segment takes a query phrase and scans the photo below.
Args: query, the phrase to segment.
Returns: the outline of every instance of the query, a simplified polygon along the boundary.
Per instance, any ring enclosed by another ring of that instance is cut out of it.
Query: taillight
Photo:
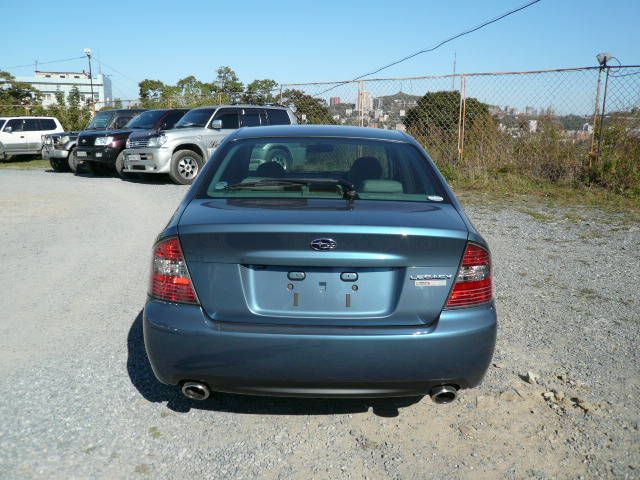
[[[156,298],[172,302],[197,304],[198,300],[191,279],[178,238],[173,237],[162,241],[156,244],[153,253],[153,260],[150,285],[150,295]]]
[[[486,249],[478,245],[472,243],[468,243],[456,279],[454,286],[448,301],[446,307],[465,307],[477,305],[491,301],[493,297],[493,291],[491,265],[490,254]]]

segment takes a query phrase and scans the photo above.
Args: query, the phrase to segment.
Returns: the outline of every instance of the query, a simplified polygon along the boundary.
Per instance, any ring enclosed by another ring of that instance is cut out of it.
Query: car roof
[[[331,137],[354,138],[407,142],[410,138],[402,131],[337,125],[277,125],[275,126],[247,127],[239,129],[231,136],[235,139],[274,137]]]
[[[191,109],[194,110],[207,109],[228,108],[255,108],[276,109],[287,110],[288,107],[280,105],[266,105],[244,104],[223,104],[219,105],[214,105],[202,106]]]

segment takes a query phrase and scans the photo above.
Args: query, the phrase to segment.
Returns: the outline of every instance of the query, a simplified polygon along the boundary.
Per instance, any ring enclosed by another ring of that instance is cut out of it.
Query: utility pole
[[[95,112],[95,103],[93,86],[92,71],[91,56],[92,58],[92,50],[89,48],[85,48],[83,51],[85,55],[86,55],[88,59],[89,71],[90,86],[91,98],[91,104],[92,112]]]

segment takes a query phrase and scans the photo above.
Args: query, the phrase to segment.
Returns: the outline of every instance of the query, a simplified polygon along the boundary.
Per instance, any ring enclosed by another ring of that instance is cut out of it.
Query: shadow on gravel
[[[367,412],[371,408],[375,415],[383,417],[395,417],[399,415],[399,409],[412,405],[420,401],[423,397],[414,397],[379,399],[319,399],[268,397],[251,396],[216,393],[208,400],[201,402],[192,401],[182,396],[177,387],[162,384],[155,378],[147,357],[144,345],[141,311],[134,320],[127,337],[128,351],[127,370],[132,383],[145,399],[151,402],[167,402],[167,408],[177,412],[188,412],[191,408],[206,410],[247,414],[290,415],[323,415],[357,413]]]

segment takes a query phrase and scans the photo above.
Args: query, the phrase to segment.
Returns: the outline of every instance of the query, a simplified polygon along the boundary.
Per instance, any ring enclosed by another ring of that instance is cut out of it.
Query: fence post
[[[598,72],[598,77],[596,91],[595,103],[593,121],[593,128],[592,133],[591,146],[589,154],[589,170],[593,169],[592,168],[592,160],[596,158],[599,154],[596,148],[597,144],[598,133],[598,124],[600,101],[601,81],[601,77],[603,68],[600,68]]]
[[[466,108],[466,78],[463,74],[460,78],[460,100],[459,109],[458,132],[458,163],[461,164],[463,156],[464,150],[464,140]]]
[[[603,96],[602,108],[600,116],[599,129],[598,137],[597,154],[599,158],[601,151],[601,147],[603,132],[603,128],[606,105],[608,85],[609,76],[610,70],[610,66],[605,66],[606,70],[605,79],[604,91]]]

